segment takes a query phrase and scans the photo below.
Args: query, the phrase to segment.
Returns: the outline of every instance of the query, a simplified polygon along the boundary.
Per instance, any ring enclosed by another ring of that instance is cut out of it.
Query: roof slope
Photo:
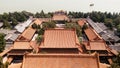
[[[101,33],[103,31],[102,28],[100,28],[96,23],[95,25],[95,21],[94,23],[90,18],[88,18],[86,19],[89,24],[95,29],[97,33]]]
[[[71,29],[49,29],[45,31],[44,37],[44,41],[43,45],[40,46],[40,48],[77,48],[76,43],[76,37],[75,30]]]
[[[65,55],[61,54],[56,55],[54,54],[46,54],[48,55],[44,54],[35,54],[37,55],[33,54],[29,55],[31,54],[27,55],[24,56],[23,64],[22,68],[99,68],[99,63],[98,56],[96,55],[77,55],[79,54],[75,55],[76,54],[72,55],[74,54],[63,54]]]
[[[18,32],[22,33],[25,29],[28,25],[29,26],[32,21],[33,20],[29,19],[25,22],[23,23],[21,23],[15,26],[15,30],[16,28]]]
[[[29,42],[15,42],[13,46],[13,49],[31,49]]]
[[[33,22],[36,24],[39,25],[43,22],[41,20],[37,19]]]
[[[36,30],[30,27],[28,27],[20,36],[18,39],[18,40],[22,40],[20,39],[25,40],[26,40],[30,41],[35,33],[36,31]],[[23,37],[24,39],[22,39]]]
[[[51,19],[56,20],[69,20],[69,19],[66,15],[56,14],[52,16],[54,17]]]
[[[30,26],[35,23],[35,24],[40,25],[41,25],[43,21],[37,18],[30,24]]]
[[[107,50],[106,45],[107,44],[103,41],[92,41],[90,42],[83,42],[83,43],[85,46],[87,50]]]
[[[20,34],[16,34],[12,33],[13,34],[7,34],[4,38],[5,40],[9,40],[9,39],[13,41],[15,41],[18,37]]]
[[[101,40],[102,39],[93,29],[89,27],[90,28],[88,28],[84,30],[85,32],[85,33],[90,41],[97,40]]]
[[[86,23],[85,20],[79,20],[78,23],[81,27]]]

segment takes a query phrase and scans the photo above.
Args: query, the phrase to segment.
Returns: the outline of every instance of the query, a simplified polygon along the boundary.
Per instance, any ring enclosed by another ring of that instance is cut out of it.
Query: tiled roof
[[[4,38],[5,40],[9,40],[9,39],[13,41],[14,41],[18,38],[19,34],[11,33],[9,34],[7,34]]]
[[[60,15],[53,15],[53,20],[69,20],[69,19],[66,15],[62,15],[58,14]]]
[[[94,31],[95,29],[97,33],[101,33],[103,31],[102,28],[100,28],[96,23],[95,25],[95,21],[94,23],[90,18],[88,18],[86,19],[89,24],[94,28]]]
[[[25,22],[23,23],[21,23],[15,26],[15,30],[16,28],[18,32],[22,33],[25,29],[25,28],[29,26],[32,21],[33,20],[29,19]]]
[[[13,49],[31,49],[30,44],[29,42],[15,42],[13,46]]]
[[[10,49],[4,50],[1,54],[0,52],[0,56],[4,56],[5,55],[14,48],[12,47],[8,48]]]
[[[100,23],[96,22],[98,23],[94,23],[102,29],[102,30],[106,30],[108,28],[103,24],[105,23]]]
[[[98,56],[96,54],[92,55],[86,54],[88,55],[81,54],[83,55],[75,54],[56,54],[58,55],[54,54],[28,54],[30,55],[25,55],[23,60],[23,64],[22,68],[99,68],[99,63]]]
[[[78,23],[81,27],[86,23],[85,20],[79,20]]]
[[[77,45],[76,38],[75,30],[71,29],[47,29],[49,30],[45,30],[44,38],[44,42],[43,45],[40,46],[40,48],[77,48],[77,47],[76,43]]]
[[[0,33],[8,34],[13,33],[17,32],[15,31],[17,30],[12,30],[4,29],[0,29]]]
[[[41,20],[37,19],[33,22],[36,24],[40,24],[39,25],[43,22]]]
[[[38,19],[44,22],[48,22],[52,20],[52,18],[40,18]]]
[[[85,32],[85,33],[90,41],[97,40],[101,40],[102,39],[93,29],[89,27],[90,28],[88,28],[84,30]]]
[[[37,53],[39,50],[39,42],[37,45],[37,41],[30,41],[30,45]]]
[[[30,41],[35,33],[36,31],[36,30],[30,27],[29,27],[19,36],[18,40],[20,40],[22,39],[20,38],[25,38],[23,39],[22,40],[26,40]]]
[[[82,43],[85,44],[86,49],[89,50],[107,50],[106,45],[107,44],[103,41],[93,41],[89,42]]]
[[[115,35],[114,31],[109,30],[105,30],[103,34],[101,34],[102,38],[106,41],[112,41],[112,40],[116,42],[120,40],[120,38],[116,35]]]

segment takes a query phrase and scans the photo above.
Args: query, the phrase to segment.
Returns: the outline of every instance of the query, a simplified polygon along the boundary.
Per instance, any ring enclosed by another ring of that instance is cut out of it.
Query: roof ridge
[[[24,55],[26,56],[30,56],[28,57],[37,56],[68,56],[68,57],[72,56],[75,57],[73,56],[78,57],[76,56],[83,57],[98,57],[98,55],[95,51],[95,53],[89,54],[36,54],[28,53]]]

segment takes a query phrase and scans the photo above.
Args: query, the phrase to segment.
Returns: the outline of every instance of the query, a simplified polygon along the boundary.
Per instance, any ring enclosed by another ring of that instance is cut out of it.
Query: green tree
[[[3,19],[8,21],[9,16],[8,13],[4,13],[2,16]]]
[[[120,23],[117,27],[117,31],[120,32]]]
[[[4,34],[1,34],[0,32],[0,52],[2,52],[3,51],[5,47],[5,43]]]
[[[4,20],[3,23],[3,28],[5,28],[10,29],[11,27],[10,22],[9,24],[7,20]]]
[[[113,59],[113,64],[111,64],[111,68],[120,68],[120,51],[119,54],[115,57]]]
[[[37,43],[41,43],[43,39],[43,36],[42,35],[38,35],[36,39]]]
[[[115,26],[119,25],[120,23],[120,17],[118,17],[113,20],[115,21],[113,21]]]
[[[38,34],[39,35],[43,35],[44,33],[44,29],[42,28],[37,30]]]
[[[101,12],[93,12],[90,14],[90,18],[94,21],[96,22],[100,20],[100,16],[99,13]]]
[[[53,21],[49,22],[44,22],[42,25],[43,30],[44,29],[51,28],[55,28],[56,27],[56,23]]]
[[[18,21],[14,18],[11,19],[12,23],[11,24],[13,27],[17,25],[18,23]]]
[[[32,26],[33,29],[37,29],[37,24],[33,23]]]
[[[2,62],[3,60],[1,56],[0,57],[0,68],[4,68],[4,64]]]
[[[117,24],[117,29],[116,33],[120,38],[120,23],[118,26]]]
[[[110,29],[114,28],[113,27],[113,20],[109,18],[105,19],[105,25]]]
[[[88,28],[88,25],[85,23],[82,28],[82,30],[84,30]]]
[[[37,12],[35,15],[36,18],[40,18],[40,14]]]
[[[45,14],[43,10],[40,12],[40,18],[45,18]]]
[[[0,16],[0,22],[4,21],[3,20],[1,13]]]
[[[81,28],[78,24],[74,23],[66,23],[65,26],[65,28],[70,29],[76,29],[76,32],[78,37],[82,36],[82,32]]]

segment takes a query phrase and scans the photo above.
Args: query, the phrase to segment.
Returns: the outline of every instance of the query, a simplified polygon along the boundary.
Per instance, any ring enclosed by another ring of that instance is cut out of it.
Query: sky
[[[111,12],[120,12],[120,0],[0,0],[0,14],[1,14],[5,12],[10,12],[21,11],[26,10],[24,11],[34,12],[32,13],[41,12],[39,11],[44,10],[46,12],[51,12],[59,10],[72,11],[77,11],[86,12],[97,11],[106,12],[104,11]],[[89,5],[92,3],[94,3],[94,6],[90,7]]]

